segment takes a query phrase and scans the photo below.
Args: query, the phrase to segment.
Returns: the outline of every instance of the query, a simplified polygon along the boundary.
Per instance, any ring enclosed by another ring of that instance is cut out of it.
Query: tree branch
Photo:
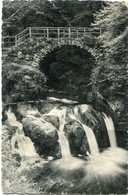
[[[18,10],[7,19],[8,21],[10,19],[18,13],[21,8],[26,4],[24,3]]]

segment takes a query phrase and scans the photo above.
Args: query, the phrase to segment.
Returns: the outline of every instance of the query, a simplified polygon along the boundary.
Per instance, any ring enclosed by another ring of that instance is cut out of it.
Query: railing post
[[[49,29],[47,27],[47,38],[49,38]]]
[[[19,39],[17,35],[17,46],[19,43]]]
[[[60,28],[58,28],[58,41],[59,43],[60,33]]]
[[[69,40],[71,37],[71,28],[69,26]]]
[[[15,45],[16,47],[18,43],[17,42],[17,36],[15,36]]]
[[[77,31],[77,39],[78,37],[78,29]]]
[[[63,28],[63,38],[65,38],[65,30]]]
[[[100,37],[101,35],[101,27],[100,29]]]
[[[89,29],[90,35],[92,35],[91,29],[90,31]]]
[[[84,37],[85,35],[85,27],[84,29]]]
[[[31,27],[29,27],[29,35],[30,39],[32,35],[31,31]]]

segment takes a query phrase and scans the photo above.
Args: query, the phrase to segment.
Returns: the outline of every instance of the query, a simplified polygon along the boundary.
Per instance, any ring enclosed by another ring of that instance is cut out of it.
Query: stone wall
[[[44,73],[40,71],[40,69],[39,65],[41,60],[50,52],[57,48],[61,47],[65,45],[77,46],[77,47],[86,49],[89,52],[93,55],[92,48],[92,42],[90,42],[90,38],[88,37],[84,38],[68,39],[50,39],[34,37],[35,38],[30,38],[16,46],[8,49],[5,53],[5,50],[2,55],[3,59],[2,58],[3,66],[3,74],[2,72],[3,80],[3,97],[5,102],[21,101],[21,100],[32,97],[32,99],[36,98],[38,96],[45,96],[44,94],[46,83],[47,78],[44,74]]]
[[[92,51],[91,47],[88,46],[88,43],[79,38],[75,39],[62,39],[64,38],[57,40],[59,39],[50,39],[40,38],[34,37],[36,38],[30,38],[25,41],[21,43],[17,46],[10,48],[8,51],[4,52],[3,53],[3,61],[16,62],[26,65],[32,66],[38,68],[39,66],[39,62],[51,51],[58,47],[60,47],[64,45],[68,45],[75,46],[86,49],[88,52],[92,53]]]

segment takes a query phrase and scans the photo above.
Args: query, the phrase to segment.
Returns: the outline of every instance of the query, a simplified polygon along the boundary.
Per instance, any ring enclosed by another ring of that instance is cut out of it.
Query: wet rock
[[[51,115],[43,115],[42,118],[46,121],[52,123],[52,125],[54,125],[58,130],[59,126],[59,118],[57,116]]]
[[[109,144],[109,140],[107,131],[104,120],[103,119],[103,115],[102,113],[97,111],[94,109],[93,109],[91,105],[86,105],[87,107],[87,109],[82,109],[82,107],[80,104],[78,110],[79,114],[78,112],[80,118],[82,122],[83,123],[85,124],[92,129],[96,137],[96,139],[98,143],[99,148],[105,148],[110,146]]]
[[[88,148],[88,144],[86,136],[83,128],[82,127],[77,121],[73,120],[68,120],[67,125],[66,123],[64,131],[66,132],[66,133],[69,140],[69,141],[71,152],[74,156],[77,156],[79,154],[85,154],[87,152]]]
[[[18,105],[17,112],[23,117],[27,117],[28,114],[36,116],[40,116],[40,114],[35,106],[33,106],[30,104],[20,104],[22,105]]]
[[[57,139],[58,141],[58,136],[56,128],[50,123],[45,121],[41,118],[38,118],[30,115],[28,116],[22,120],[24,127],[24,129],[25,135],[29,136],[34,143],[36,148],[37,148],[37,152],[41,155],[51,156],[55,156],[57,151],[59,151],[59,150],[55,148],[58,148]]]
[[[58,107],[57,106],[55,110],[55,104],[48,103],[48,104],[45,102],[41,103],[40,109],[41,115],[38,111],[39,109],[39,105],[36,107],[31,105],[21,105],[18,109],[18,111],[22,117],[26,117],[22,120],[23,123],[25,135],[29,136],[34,143],[36,148],[36,150],[39,154],[44,156],[45,157],[52,156],[55,158],[60,158],[61,156],[61,151],[59,142],[58,137],[59,125],[60,127],[59,118],[59,112],[62,108],[62,106]],[[73,108],[74,115],[75,113],[80,120],[80,121],[92,129],[98,143],[99,148],[103,149],[107,147],[109,147],[109,141],[107,132],[105,124],[101,113],[93,109],[91,105],[87,105],[83,104],[84,105],[78,105],[69,109],[69,115]],[[77,156],[78,154],[85,155],[86,153],[89,149],[88,143],[85,131],[79,122],[70,118],[67,113],[66,118],[66,122],[64,130],[65,134],[65,135],[69,141],[69,143],[72,155]],[[52,112],[52,108],[53,110],[55,112]],[[67,106],[66,109],[68,110]]]
[[[42,102],[40,106],[38,106],[39,108],[37,109],[39,109],[41,114],[45,114],[50,112],[55,106],[55,104],[50,103]]]

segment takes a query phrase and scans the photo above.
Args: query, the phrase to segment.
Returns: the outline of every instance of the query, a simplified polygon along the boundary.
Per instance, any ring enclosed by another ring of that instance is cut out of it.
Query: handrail
[[[21,32],[13,36],[3,36],[2,38],[4,45],[4,43],[6,48],[8,44],[9,48],[11,44],[14,43],[13,46],[15,45],[15,46],[19,44],[20,42],[25,40],[28,36],[30,38],[34,35],[45,37],[47,39],[51,38],[54,39],[58,38],[58,41],[61,38],[77,38],[81,36],[81,35],[85,36],[88,34],[86,33],[92,34],[96,36],[97,35],[101,35],[101,28],[82,27],[28,27]],[[12,42],[12,38],[16,40],[13,42]],[[34,31],[36,32],[33,32]]]
[[[29,29],[29,27],[28,27],[21,32],[15,35],[15,36],[19,36],[20,35]]]
[[[54,29],[52,30],[60,28],[61,29],[70,29],[68,28],[73,29],[88,29],[92,30],[90,29],[95,30],[99,30],[102,28],[97,28],[83,27],[28,27],[21,32],[15,35],[11,36],[3,36],[3,38],[12,37],[18,36],[25,32],[26,31],[30,29],[28,28],[40,30],[41,29]]]
[[[28,28],[41,28],[44,29],[45,28],[46,29],[46,28],[54,28],[57,29],[57,28],[80,28],[83,29],[83,28],[86,28],[86,29],[94,29],[94,28],[91,28],[91,27],[79,27],[77,26],[77,27],[52,27],[52,26],[51,27],[28,27]],[[100,29],[100,28],[97,28],[97,29]],[[96,28],[95,29],[96,29]]]
[[[13,37],[14,39],[16,35],[12,36],[4,36],[1,38],[12,38]]]

